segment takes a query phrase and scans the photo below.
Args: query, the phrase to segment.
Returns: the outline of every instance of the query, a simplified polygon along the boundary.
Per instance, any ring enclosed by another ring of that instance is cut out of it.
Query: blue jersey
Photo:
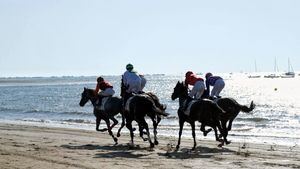
[[[207,79],[206,80],[206,84],[207,88],[209,86],[207,85],[214,86],[216,81],[223,78],[220,77],[218,76],[212,76]]]

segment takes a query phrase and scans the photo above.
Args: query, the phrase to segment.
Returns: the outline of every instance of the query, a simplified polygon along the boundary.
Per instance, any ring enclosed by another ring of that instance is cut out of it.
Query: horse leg
[[[227,144],[230,144],[230,141],[227,140],[228,133],[228,129],[226,127],[226,123],[221,123],[223,132],[222,136],[223,135],[224,142]]]
[[[110,126],[110,122],[108,118],[106,119],[104,119],[107,125],[108,130],[109,134],[110,135],[111,135],[115,143],[115,145],[118,144],[118,139],[114,136],[112,131],[111,130]]]
[[[178,150],[180,146],[181,141],[181,137],[184,124],[185,121],[181,119],[179,119],[179,132],[178,143],[176,147],[176,150]]]
[[[219,141],[221,142],[218,146],[218,147],[222,147],[224,144],[225,139],[227,141],[226,137],[224,131],[225,133],[225,129],[227,131],[226,127],[226,123],[225,126],[223,122],[221,125],[218,121],[217,124],[218,125],[216,125],[224,139]],[[223,128],[224,127],[226,128]]]
[[[141,122],[138,121],[137,124],[138,122],[139,129],[139,133],[140,137],[144,140],[142,141],[148,141],[148,139],[143,137],[143,134],[148,134],[143,132],[145,131],[143,131],[145,127],[143,126]]]
[[[125,118],[123,114],[122,115],[122,122],[120,127],[117,133],[117,137],[120,137],[120,133],[122,129],[125,125]]]
[[[228,127],[227,126],[227,131],[230,131],[232,127],[232,124],[233,120],[229,120]]]
[[[159,122],[157,121],[153,118],[152,120],[153,124],[153,128],[154,140],[154,144],[157,145],[158,145],[157,136],[157,127]]]
[[[103,132],[109,130],[107,128],[99,129],[100,124],[101,120],[101,118],[100,117],[96,117],[96,131],[98,131]]]
[[[189,124],[191,124],[192,132],[193,139],[194,143],[192,150],[195,150],[196,146],[196,140],[195,127],[195,122],[194,121]]]
[[[215,135],[216,141],[220,141],[220,138],[219,138],[216,126],[215,126],[213,127],[212,127],[215,133]]]
[[[153,144],[151,139],[149,130],[147,122],[146,123],[145,119],[142,119],[140,122],[142,125],[146,130],[148,138],[148,140],[150,144],[150,148],[153,148],[154,146],[154,142]]]
[[[101,118],[100,117],[96,117],[96,131],[100,131],[99,126],[100,126]]]
[[[111,131],[113,127],[118,124],[118,121],[113,117],[111,118],[110,118],[113,122],[112,126],[110,127]]]
[[[213,130],[211,128],[207,130],[205,130],[205,125],[206,127],[205,123],[201,123],[201,128],[200,129],[203,133],[204,136],[208,136],[206,135],[211,131]]]
[[[132,125],[132,120],[130,120],[126,119],[126,126],[130,132],[131,142],[131,146],[134,146],[133,138],[134,136]]]

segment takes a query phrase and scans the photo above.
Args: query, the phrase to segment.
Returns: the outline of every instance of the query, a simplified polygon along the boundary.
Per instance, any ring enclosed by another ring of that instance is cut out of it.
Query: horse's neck
[[[186,97],[179,97],[179,106],[182,107],[184,103],[184,102],[186,99]]]
[[[96,102],[98,98],[96,97],[92,97],[88,100],[90,100],[93,106],[97,105],[96,104]]]

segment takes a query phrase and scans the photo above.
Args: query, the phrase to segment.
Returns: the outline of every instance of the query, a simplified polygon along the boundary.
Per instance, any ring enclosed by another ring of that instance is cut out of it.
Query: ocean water
[[[231,97],[237,100],[240,104],[249,105],[252,99],[257,106],[252,113],[245,113],[241,112],[234,121],[232,129],[229,133],[228,139],[234,142],[252,142],[294,146],[300,144],[300,76],[293,78],[278,78],[274,79],[260,78],[249,78],[244,74],[237,73],[235,74],[222,74],[225,80],[226,85],[221,94],[224,97]],[[82,107],[79,106],[82,91],[84,87],[95,88],[96,77],[76,77],[68,76],[66,77],[48,77],[0,78],[0,121],[10,123],[71,128],[77,128],[89,130],[95,130],[95,119],[92,105],[89,103]],[[159,135],[166,135],[178,138],[178,119],[177,114],[178,104],[178,100],[172,101],[171,96],[173,89],[178,81],[182,81],[184,76],[176,75],[158,75],[145,75],[148,81],[144,91],[153,91],[159,98],[162,103],[167,105],[167,111],[171,115],[163,119],[158,127],[158,131]],[[104,78],[111,82],[114,86],[117,97],[120,93],[120,76],[105,76]],[[205,139],[214,140],[213,131],[205,138],[197,126],[197,139]],[[183,133],[183,137],[191,138],[191,131],[190,127],[186,122]],[[122,132],[129,132],[125,126]],[[100,127],[105,127],[103,120]]]

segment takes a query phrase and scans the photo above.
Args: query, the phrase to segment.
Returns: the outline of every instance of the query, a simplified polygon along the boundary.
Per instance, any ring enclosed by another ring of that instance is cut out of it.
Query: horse
[[[130,132],[131,142],[132,147],[134,145],[133,138],[134,137],[132,125],[132,121],[136,121],[137,122],[139,127],[140,135],[144,140],[144,141],[147,140],[143,138],[143,129],[145,129],[148,138],[146,139],[148,140],[150,144],[150,148],[153,148],[155,144],[156,145],[158,144],[157,137],[157,126],[160,120],[160,116],[166,116],[169,114],[165,112],[166,107],[160,104],[158,100],[152,98],[157,97],[153,94],[146,93],[142,94],[138,94],[134,95],[127,100],[125,107],[124,116],[126,120],[126,126]],[[148,125],[146,121],[145,122],[145,118],[146,114],[152,120],[153,124],[154,140],[154,144],[150,138],[150,134]],[[161,105],[160,107],[156,106],[157,104]]]
[[[123,105],[125,109],[126,102],[129,98],[135,95],[137,95],[132,93],[127,93],[126,91],[128,88],[129,87],[125,85],[122,77],[121,82],[121,90],[120,95],[123,99]],[[166,105],[161,104],[158,97],[153,93],[151,92],[142,92],[139,94],[144,94],[145,97],[149,97],[154,102],[155,106],[162,110],[166,110]],[[157,137],[157,127],[161,120],[161,115],[157,114],[155,115],[150,115],[154,117],[152,118],[151,119],[153,124],[154,138],[155,141],[154,141],[156,145],[158,144]],[[140,137],[145,141],[149,140],[145,138],[144,139],[143,134],[148,134],[142,130],[144,130],[145,129],[141,126],[139,126]],[[124,126],[123,123],[120,129]],[[132,129],[135,131],[135,128]]]
[[[112,137],[116,145],[117,143],[118,145],[118,140],[113,134],[112,129],[116,124],[117,126],[118,122],[114,116],[115,116],[120,113],[121,113],[122,117],[122,124],[117,134],[118,138],[120,136],[120,132],[122,128],[125,124],[125,122],[123,114],[123,108],[122,104],[123,102],[121,98],[117,97],[108,97],[106,102],[104,105],[104,110],[105,111],[94,108],[96,107],[96,100],[97,102],[99,96],[94,94],[94,90],[92,89],[84,88],[84,91],[82,92],[81,99],[79,104],[82,108],[88,101],[91,101],[92,105],[93,105],[94,109],[93,111],[96,118],[96,131],[104,132],[104,131],[108,130],[109,133]],[[101,119],[102,119],[106,122],[107,128],[101,129],[99,129],[99,124],[100,126]],[[110,120],[112,119],[113,123],[110,127]]]
[[[245,106],[247,105],[242,105],[238,103],[235,99],[231,98],[219,98],[212,100],[217,103],[226,113],[223,115],[221,120],[223,125],[227,128],[227,131],[230,131],[232,127],[232,123],[233,121],[241,111],[247,113],[251,112],[255,107],[255,105],[252,100],[249,107]],[[217,136],[217,132],[215,129],[215,133]],[[228,126],[227,124],[228,122]]]
[[[219,140],[217,136],[216,135],[217,140],[221,142],[222,143],[218,146],[223,146],[225,141],[226,145],[228,143],[227,138],[226,139],[227,133],[226,128],[223,127],[220,120],[225,113],[225,111],[212,101],[207,99],[197,100],[195,100],[191,101],[189,106],[190,108],[190,114],[186,115],[183,110],[184,104],[188,96],[188,88],[182,82],[178,82],[175,87],[171,97],[173,101],[174,100],[178,98],[179,98],[179,107],[177,113],[178,113],[179,121],[179,134],[178,143],[176,147],[176,150],[178,150],[180,145],[181,140],[181,136],[184,123],[186,122],[190,123],[192,130],[192,134],[194,142],[194,144],[192,150],[194,150],[196,146],[195,124],[195,120],[201,122],[201,126],[200,130],[204,133],[205,137],[210,130],[205,131],[205,125],[210,126],[215,130],[219,129],[221,134],[224,136],[224,140]]]

